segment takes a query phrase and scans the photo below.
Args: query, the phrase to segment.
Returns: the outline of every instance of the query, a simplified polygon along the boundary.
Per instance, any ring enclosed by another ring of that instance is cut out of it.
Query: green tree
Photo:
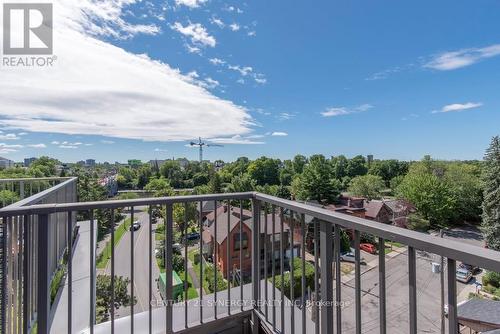
[[[109,320],[111,307],[111,276],[105,275],[98,275],[96,281],[96,322],[99,323],[104,322]],[[132,300],[131,296],[128,293],[128,285],[130,284],[130,280],[121,276],[114,276],[114,308],[118,309],[122,306],[126,307],[132,304],[136,304],[136,299]]]
[[[143,189],[143,188],[149,181],[153,174],[153,170],[149,164],[145,164],[141,166],[140,166],[138,170],[137,171],[137,186],[139,189]]]
[[[448,165],[446,169],[444,178],[456,200],[455,215],[455,219],[479,221],[481,213],[481,205],[483,197],[483,188],[480,177],[481,173],[481,168],[475,165],[463,163],[455,163],[455,162]]]
[[[235,192],[244,192],[253,191],[255,188],[255,182],[248,174],[244,174],[242,175],[233,177],[232,182],[226,186],[226,192],[232,193]]]
[[[405,175],[408,171],[408,162],[401,162],[397,160],[375,160],[371,165],[368,171],[369,174],[378,176],[382,178],[388,188],[390,185],[390,181],[394,178],[401,175]]]
[[[490,145],[486,152],[484,159],[484,170],[483,174],[484,188],[484,193],[482,221],[481,227],[487,246],[492,249],[500,251],[500,137],[496,136],[492,140]]]
[[[47,177],[56,176],[57,174],[56,166],[58,162],[54,159],[50,158],[46,156],[42,156],[34,161],[29,168],[29,174],[35,177]]]
[[[222,193],[223,191],[222,184],[222,180],[219,174],[220,173],[213,173],[208,184],[209,189],[209,193]]]
[[[296,155],[293,159],[293,170],[295,174],[300,174],[302,173],[304,168],[308,161],[306,157],[302,155]]]
[[[316,201],[329,203],[335,201],[338,197],[340,193],[340,182],[331,176],[331,165],[325,158],[323,155],[314,155],[310,157],[309,162],[305,167],[303,173],[297,177],[292,182],[292,193],[297,199],[306,200],[316,200]]]
[[[349,160],[347,165],[346,172],[347,176],[351,177],[352,178],[357,176],[364,175],[367,173],[367,169],[366,160],[363,156],[359,155],[358,155]]]
[[[170,184],[169,180],[166,179],[162,177],[158,178],[152,178],[149,182],[144,188],[146,190],[153,193],[155,197],[171,196],[174,194],[174,190]]]
[[[351,194],[362,197],[369,199],[367,200],[377,199],[381,198],[381,191],[385,189],[385,184],[381,177],[373,175],[366,175],[354,177],[351,181],[348,189]]]
[[[250,176],[255,182],[258,185],[264,185],[266,184],[270,185],[274,185],[279,184],[279,178],[280,160],[262,157],[255,160],[250,163],[247,170]]]
[[[130,168],[126,167],[123,167],[119,169],[119,170],[117,178],[118,188],[121,189],[135,189],[137,186],[137,174],[135,169]]]
[[[429,220],[431,224],[441,226],[446,225],[454,214],[456,200],[447,184],[437,176],[431,173],[410,171],[399,186],[397,190],[398,196],[407,200],[415,206],[424,219]]]
[[[18,195],[14,192],[10,190],[6,190],[6,189],[0,191],[0,205],[2,206],[6,206],[16,202],[20,199]]]
[[[168,160],[162,165],[160,169],[160,173],[164,178],[168,179],[172,187],[177,188],[184,188],[184,182],[183,184],[184,177],[183,172],[180,165],[178,161]]]
[[[333,177],[339,180],[341,180],[345,177],[347,176],[347,167],[349,162],[347,158],[343,155],[339,155],[341,156],[334,157],[333,156],[331,160]]]

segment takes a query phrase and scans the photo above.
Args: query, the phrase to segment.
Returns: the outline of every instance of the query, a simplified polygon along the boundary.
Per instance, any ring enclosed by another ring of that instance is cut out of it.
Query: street
[[[386,257],[386,281],[387,333],[409,333],[409,309],[408,300],[409,296],[408,283],[408,265],[407,252],[405,251],[393,257]],[[417,253],[417,303],[418,333],[440,333],[440,275],[431,272],[431,262],[437,262],[439,258],[421,253]],[[362,297],[362,333],[379,333],[379,291],[378,287],[379,279],[377,266],[363,272],[361,277]],[[342,325],[344,333],[355,333],[355,321],[354,278],[342,284],[342,300],[345,306],[342,312]],[[457,281],[457,292],[459,293],[467,286]]]
[[[149,307],[149,282],[148,278],[149,272],[149,254],[152,253],[152,278],[151,282],[153,295],[152,296],[153,300],[161,300],[157,287],[156,279],[158,278],[160,272],[155,259],[154,254],[155,241],[154,240],[154,230],[156,225],[152,225],[152,246],[149,250],[149,241],[148,237],[149,227],[149,214],[141,210],[144,209],[138,206],[134,212],[134,221],[138,221],[141,225],[140,229],[133,232],[134,236],[134,292],[137,302],[134,306],[134,313],[147,311]],[[115,249],[115,275],[130,278],[131,260],[131,253],[130,249],[131,245],[131,232],[127,231],[123,236]],[[116,317],[130,315],[130,307],[122,307],[115,311]],[[111,260],[106,269],[106,274],[111,275]]]

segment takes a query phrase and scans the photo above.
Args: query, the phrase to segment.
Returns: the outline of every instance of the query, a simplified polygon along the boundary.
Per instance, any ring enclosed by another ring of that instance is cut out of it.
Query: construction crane
[[[198,142],[190,142],[190,145],[193,146],[198,146],[199,148],[199,158],[200,164],[203,160],[203,146],[210,147],[223,147],[223,145],[215,144],[210,144],[203,142],[202,141],[200,136]]]

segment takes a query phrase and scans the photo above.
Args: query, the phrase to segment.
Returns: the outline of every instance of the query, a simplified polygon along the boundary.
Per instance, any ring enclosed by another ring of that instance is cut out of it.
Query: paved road
[[[409,310],[408,305],[408,272],[407,251],[386,260],[386,292],[387,314],[387,333],[408,333]],[[417,255],[417,293],[418,333],[440,333],[440,281],[439,274],[432,273],[430,262],[438,260],[431,257]],[[379,310],[378,273],[377,266],[374,269],[364,272],[362,276],[362,333],[379,333]],[[342,285],[342,299],[346,306],[343,310],[342,326],[344,333],[355,333],[354,280],[350,280]],[[458,283],[457,288],[458,294],[465,288],[464,284]]]
[[[149,282],[148,278],[149,272],[149,253],[153,254],[152,273],[153,301],[162,301],[158,292],[156,279],[158,278],[160,272],[154,257],[154,231],[155,225],[153,225],[152,247],[149,250],[149,241],[148,237],[149,227],[149,217],[146,212],[140,211],[143,208],[136,208],[134,215],[134,221],[139,221],[141,225],[140,229],[133,232],[134,236],[134,292],[137,302],[134,306],[134,312],[137,313],[148,310],[149,306]],[[117,275],[130,278],[131,260],[131,232],[127,231],[124,235],[115,249],[115,275]],[[130,307],[123,307],[116,311],[117,316],[124,316],[130,314]],[[109,262],[106,271],[109,275],[111,271]]]

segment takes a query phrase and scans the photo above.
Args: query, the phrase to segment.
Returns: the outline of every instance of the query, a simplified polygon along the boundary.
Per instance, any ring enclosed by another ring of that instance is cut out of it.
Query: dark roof
[[[239,215],[239,211],[237,216],[234,211],[231,211],[229,218],[229,231],[228,228],[228,217],[227,210],[225,213],[222,207],[222,210],[217,210],[218,212],[223,211],[217,215],[217,231],[216,240],[219,245],[226,239],[229,232],[233,230],[240,222]],[[215,224],[211,224],[207,229],[213,237],[215,235]],[[251,219],[244,219],[243,222],[246,225],[251,229]]]
[[[366,210],[365,216],[371,218],[375,218],[377,217],[384,206],[384,202],[379,200],[373,200],[365,202],[365,206],[364,206]]]
[[[217,209],[217,243],[221,243],[226,239],[228,234],[240,223],[240,209],[238,208],[231,207],[231,211],[229,215],[229,231],[228,228],[228,215],[223,205]],[[260,229],[261,233],[267,232],[267,234],[272,235],[273,233],[272,214],[267,214],[267,229],[266,226],[266,218],[263,213],[260,222]],[[207,243],[209,239],[209,235],[214,236],[215,234],[215,224],[212,223],[210,226],[205,229],[203,237]],[[248,210],[243,210],[243,223],[248,226],[248,228],[252,229],[252,220]],[[274,227],[275,234],[281,232],[281,220],[279,214],[275,214]],[[289,225],[284,221],[283,228],[284,232],[289,231]],[[214,220],[214,214],[212,211],[207,217],[208,220]]]
[[[267,230],[266,227],[266,222],[265,218],[266,218],[263,214],[260,222],[260,233],[263,234],[265,230],[269,236],[270,235],[280,233],[281,229],[281,222],[280,215],[276,213],[275,215],[274,224],[274,234],[273,231],[273,226],[272,213],[268,214],[267,213]],[[289,230],[289,225],[285,222],[284,221],[283,228],[284,232],[285,232]]]
[[[470,321],[474,321],[486,323],[500,326],[500,302],[484,299],[473,298],[459,305],[458,304],[457,312],[459,320],[461,319]]]

